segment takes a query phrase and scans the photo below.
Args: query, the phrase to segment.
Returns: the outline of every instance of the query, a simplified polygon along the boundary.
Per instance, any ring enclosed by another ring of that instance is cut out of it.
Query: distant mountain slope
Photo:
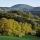
[[[13,6],[12,5],[11,10],[15,10],[26,11],[30,11],[34,8],[33,7],[25,4],[18,4]]]
[[[28,5],[22,4],[18,4],[13,6],[12,5],[11,10],[19,10],[27,12],[32,12],[32,14],[40,16],[40,7],[33,7]]]
[[[34,7],[32,11],[32,14],[39,16],[40,16],[40,7]]]
[[[10,9],[10,7],[0,7],[0,11],[9,11]]]
[[[32,11],[40,11],[40,7],[34,7]]]
[[[17,10],[25,12],[32,12],[32,14],[40,16],[40,7],[34,7],[24,4],[17,4],[11,7],[0,7],[0,11],[12,11]]]

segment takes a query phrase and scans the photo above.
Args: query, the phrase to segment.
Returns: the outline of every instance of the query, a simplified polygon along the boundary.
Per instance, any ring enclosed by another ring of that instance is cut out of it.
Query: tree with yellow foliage
[[[24,36],[30,32],[31,34],[32,28],[31,30],[31,25],[27,23],[18,22],[13,19],[9,19],[3,18],[0,20],[0,31],[2,35],[13,35],[11,36],[16,35],[20,37]]]

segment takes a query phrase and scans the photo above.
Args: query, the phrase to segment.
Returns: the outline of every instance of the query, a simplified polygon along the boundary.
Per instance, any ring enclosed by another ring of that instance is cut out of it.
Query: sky
[[[17,4],[24,4],[29,5],[35,7],[40,7],[40,0],[0,0],[0,7],[10,7]]]

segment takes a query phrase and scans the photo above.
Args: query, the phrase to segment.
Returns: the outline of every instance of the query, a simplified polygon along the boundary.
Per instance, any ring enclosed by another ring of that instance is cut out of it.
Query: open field
[[[5,36],[0,36],[0,40],[40,40],[40,38],[38,37],[29,36],[21,37],[17,37]]]

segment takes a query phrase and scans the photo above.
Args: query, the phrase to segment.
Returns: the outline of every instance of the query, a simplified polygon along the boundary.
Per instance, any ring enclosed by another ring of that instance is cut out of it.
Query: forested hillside
[[[7,35],[11,36],[9,35],[13,36],[17,36],[21,37],[27,35],[31,35],[40,36],[40,17],[32,14],[31,12],[27,12],[17,11],[5,11],[7,12],[4,11],[2,12],[0,12],[0,35]]]

